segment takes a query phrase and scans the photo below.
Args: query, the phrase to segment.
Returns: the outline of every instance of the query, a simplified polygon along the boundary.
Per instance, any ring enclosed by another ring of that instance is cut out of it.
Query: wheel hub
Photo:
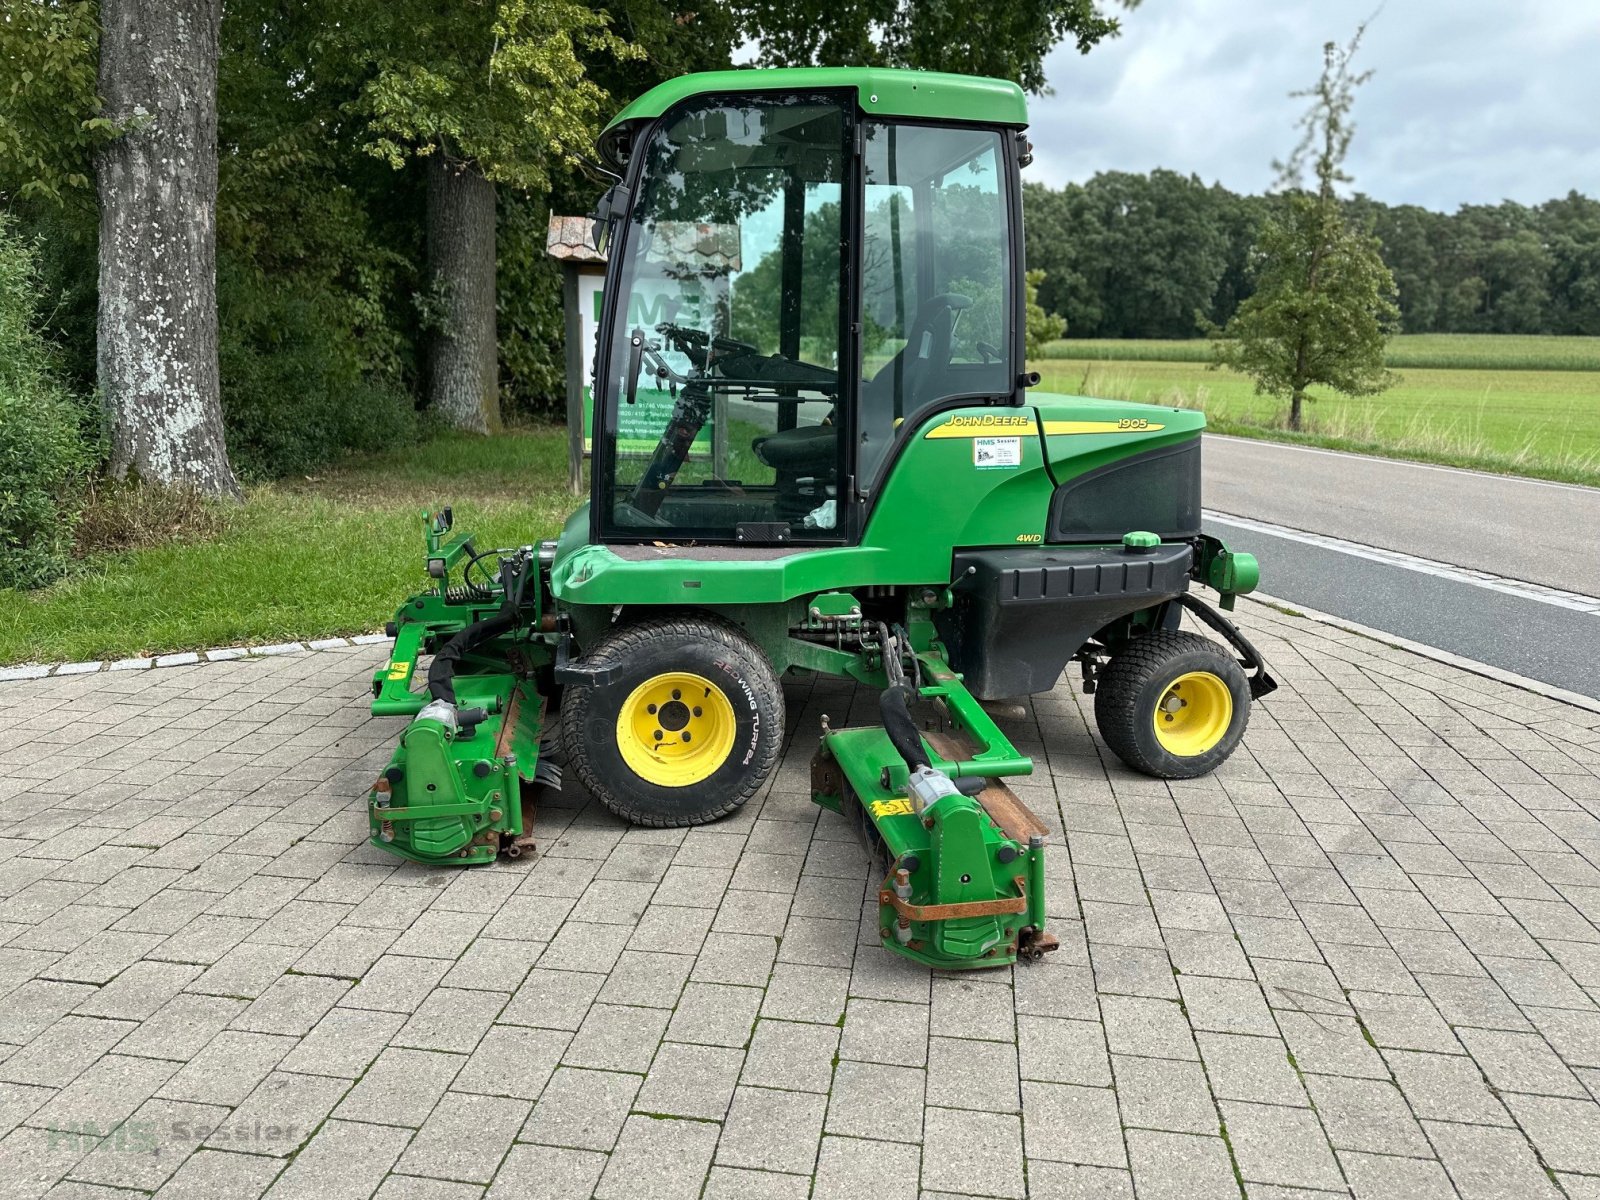
[[[1184,674],[1173,680],[1157,702],[1154,715],[1154,726],[1157,740],[1169,753],[1184,757],[1192,757],[1209,751],[1224,739],[1233,717],[1233,697],[1224,680],[1208,671],[1196,671]]]
[[[670,672],[651,677],[634,688],[619,709],[616,731],[618,749],[625,763],[643,780],[664,787],[681,787],[699,783],[716,772],[728,758],[737,728],[733,708],[723,691],[713,682],[690,672]]]

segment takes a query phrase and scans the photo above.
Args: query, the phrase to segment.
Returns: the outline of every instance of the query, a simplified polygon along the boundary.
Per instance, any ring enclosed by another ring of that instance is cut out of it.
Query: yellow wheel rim
[[[736,729],[734,710],[726,696],[713,682],[690,672],[672,672],[654,676],[637,686],[621,705],[615,734],[622,759],[641,779],[662,787],[684,787],[703,781],[724,764],[733,748]]]
[[[1170,683],[1157,703],[1153,718],[1156,737],[1163,749],[1177,757],[1192,757],[1209,751],[1221,741],[1230,726],[1233,714],[1233,699],[1227,684],[1218,676],[1206,671],[1196,671],[1181,675]]]

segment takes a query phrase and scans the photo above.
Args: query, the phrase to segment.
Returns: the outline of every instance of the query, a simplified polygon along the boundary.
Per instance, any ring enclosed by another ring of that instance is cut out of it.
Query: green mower
[[[1198,582],[1218,591],[1222,610],[1257,584],[1257,562],[1201,532],[1201,413],[1041,393],[1025,366],[1021,169],[1030,159],[1023,93],[1007,81],[878,69],[790,69],[696,74],[657,87],[626,108],[600,136],[597,153],[616,177],[595,210],[595,240],[609,255],[595,348],[592,492],[553,542],[490,551],[453,529],[450,509],[424,516],[429,587],[397,611],[390,662],[375,675],[373,713],[411,718],[369,800],[372,843],[421,864],[479,865],[527,851],[535,786],[560,781],[549,755],[557,746],[588,793],[624,821],[665,828],[717,821],[759,794],[777,766],[787,730],[780,677],[810,672],[850,679],[880,693],[876,724],[821,730],[810,779],[814,802],[850,820],[880,861],[879,926],[885,947],[934,968],[984,968],[1037,957],[1055,945],[1045,928],[1044,855],[1048,829],[1004,782],[1033,770],[984,707],[1051,690],[1075,661],[1106,745],[1132,769],[1160,779],[1190,778],[1216,769],[1240,743],[1251,703],[1275,687],[1259,654],[1229,620],[1191,591]],[[1220,642],[1179,629],[1185,611],[1218,635]],[[424,689],[412,685],[419,657],[432,654]]]

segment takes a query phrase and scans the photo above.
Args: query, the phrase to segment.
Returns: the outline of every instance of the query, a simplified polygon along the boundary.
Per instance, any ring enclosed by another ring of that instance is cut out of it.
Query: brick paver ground
[[[1109,763],[1070,687],[1037,699],[1011,733],[1040,766],[1017,790],[1063,836],[1052,850],[1050,905],[1063,948],[1040,967],[934,976],[877,947],[866,862],[840,821],[810,804],[806,767],[821,714],[868,716],[872,698],[826,682],[791,689],[792,747],[770,791],[727,822],[690,831],[630,830],[571,791],[542,805],[539,857],[465,872],[404,866],[365,846],[364,794],[400,725],[366,716],[363,697],[382,648],[0,684],[0,1197],[478,1198],[1099,1197],[1600,1197],[1600,717],[1251,604],[1243,614],[1285,687],[1257,710],[1243,750],[1215,777],[1168,786]]]

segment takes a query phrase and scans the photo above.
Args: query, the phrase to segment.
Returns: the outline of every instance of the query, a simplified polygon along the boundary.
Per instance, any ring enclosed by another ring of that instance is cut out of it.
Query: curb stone
[[[258,646],[237,646],[127,658],[113,661],[97,660],[51,664],[25,664],[0,668],[0,682],[33,680],[54,676],[70,676],[112,671],[145,670],[236,660],[251,657],[273,657],[386,643],[391,639],[385,633],[374,632],[347,637],[335,637]]]

